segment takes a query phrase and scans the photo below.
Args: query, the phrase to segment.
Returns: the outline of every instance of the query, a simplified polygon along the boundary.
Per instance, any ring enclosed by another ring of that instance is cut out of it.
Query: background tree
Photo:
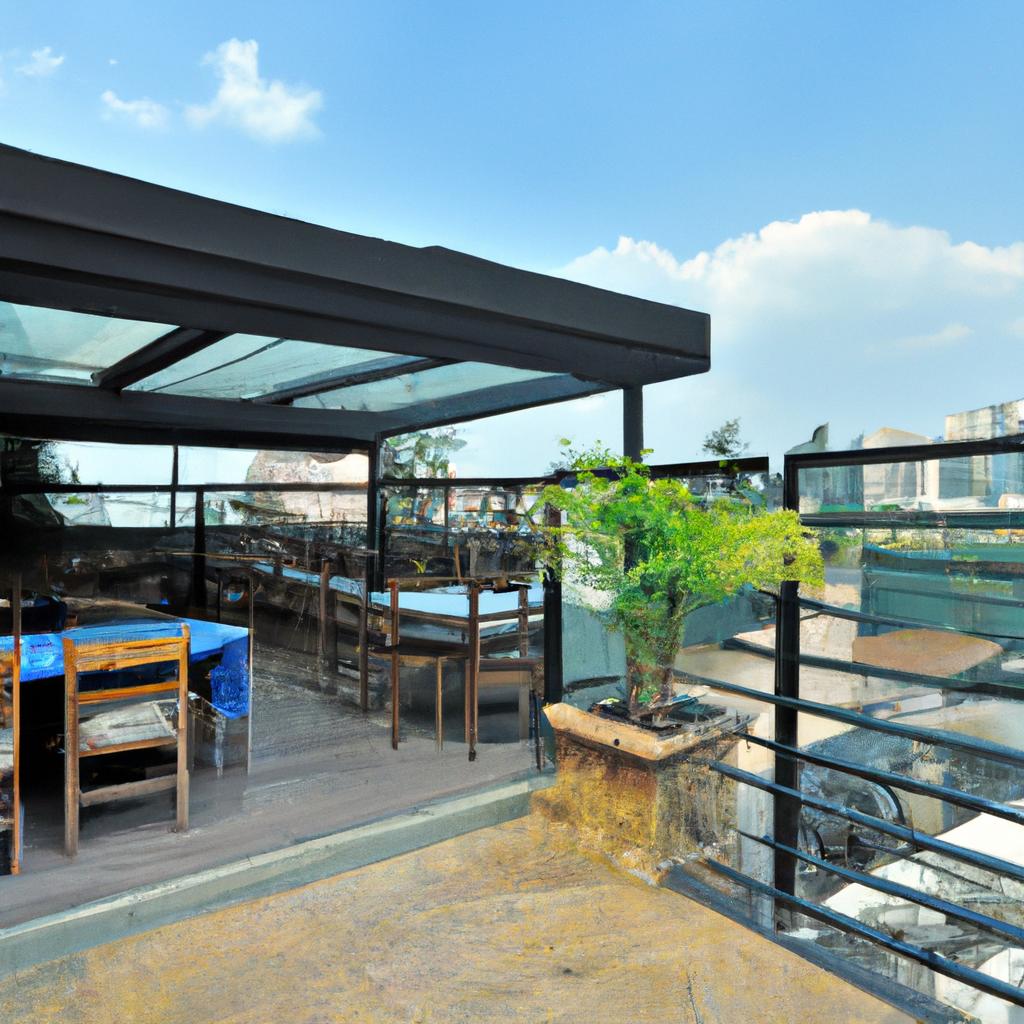
[[[749,447],[748,443],[743,441],[741,437],[740,419],[738,417],[726,421],[719,427],[713,430],[705,437],[702,450],[715,457],[723,460],[739,458]]]
[[[665,701],[673,696],[673,663],[684,638],[686,618],[698,608],[719,603],[745,587],[772,588],[787,580],[822,583],[824,566],[816,542],[805,536],[795,511],[768,512],[739,497],[702,504],[676,479],[652,479],[648,466],[601,450],[577,453],[571,463],[578,480],[572,490],[550,485],[543,493],[540,502],[562,512],[562,524],[543,531],[549,561],[560,576],[608,596],[610,623],[624,636],[627,659],[627,686],[631,713],[657,693]]]

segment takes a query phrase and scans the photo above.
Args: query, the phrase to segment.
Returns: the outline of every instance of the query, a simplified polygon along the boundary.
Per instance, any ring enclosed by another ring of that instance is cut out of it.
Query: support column
[[[623,454],[637,462],[641,461],[641,455],[644,445],[643,412],[643,385],[637,385],[623,389]]]
[[[382,525],[380,521],[379,479],[380,471],[380,437],[378,436],[368,452],[367,513],[366,548],[368,553],[366,557],[366,577],[368,592],[383,586],[383,570],[382,557],[383,550]]]
[[[775,695],[796,699],[800,698],[800,624],[798,583],[783,582],[776,605],[776,634]],[[794,849],[799,848],[799,828],[801,808],[799,801],[784,795],[774,795],[774,841]],[[775,740],[790,747],[798,747],[798,713],[795,708],[778,707],[774,708]],[[796,862],[793,856],[777,849],[774,856],[774,885],[781,892],[793,895],[796,890]],[[774,769],[775,783],[798,791],[800,787],[799,765],[796,760],[776,753]],[[787,462],[784,469],[784,507],[798,511],[799,501],[796,469]]]

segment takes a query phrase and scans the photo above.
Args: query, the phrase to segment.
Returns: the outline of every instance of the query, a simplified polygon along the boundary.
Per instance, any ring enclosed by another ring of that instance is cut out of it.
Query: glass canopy
[[[221,399],[248,399],[265,396],[301,384],[313,385],[318,377],[366,370],[415,362],[417,358],[370,350],[236,333],[133,385],[131,389]]]
[[[37,379],[81,383],[90,381],[93,372],[108,367],[172,330],[172,325],[127,320],[39,307],[0,302],[0,378]]]
[[[463,362],[432,368],[413,374],[405,374],[386,380],[340,388],[298,399],[294,403],[297,407],[376,412],[388,412],[447,400],[456,396],[510,384],[533,381],[560,375],[483,363]]]
[[[131,392],[139,397],[127,408],[135,410],[145,394],[293,406],[297,409],[349,412],[361,418],[351,436],[372,437],[376,431],[415,429],[420,425],[463,420],[603,390],[608,386],[574,376],[482,362],[424,356],[245,333],[223,334],[196,327],[149,322],[0,302],[0,382],[5,378],[90,386],[97,396]]]

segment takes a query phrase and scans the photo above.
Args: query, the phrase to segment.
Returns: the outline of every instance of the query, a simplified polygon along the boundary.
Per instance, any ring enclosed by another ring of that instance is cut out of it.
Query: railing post
[[[550,565],[543,571],[544,687],[544,702],[549,704],[561,702],[563,694],[562,623],[562,584]],[[560,513],[550,507],[547,512],[549,526],[560,524]]]
[[[786,582],[781,585],[777,606],[776,627],[775,692],[777,696],[799,698],[799,610],[796,583]],[[792,797],[774,795],[774,837],[777,842],[793,848],[798,847],[800,805]],[[798,747],[798,713],[795,708],[775,706],[775,740],[790,747]],[[776,848],[774,856],[775,887],[784,893],[795,895],[796,862],[791,855]],[[774,763],[774,776],[777,784],[793,789],[799,789],[798,763],[790,757],[776,752]]]
[[[777,600],[775,670],[774,691],[777,696],[800,699],[800,628],[798,594],[798,582],[782,582]],[[774,797],[774,841],[795,849],[799,847],[800,804],[792,798],[777,793]],[[790,747],[798,747],[798,712],[795,707],[775,706],[775,741]],[[776,848],[774,855],[775,889],[790,895],[796,895],[796,860],[792,855]],[[776,752],[774,760],[775,783],[795,790],[799,790],[799,765],[795,759]],[[784,475],[784,504],[787,509],[799,511],[798,470],[786,460]]]

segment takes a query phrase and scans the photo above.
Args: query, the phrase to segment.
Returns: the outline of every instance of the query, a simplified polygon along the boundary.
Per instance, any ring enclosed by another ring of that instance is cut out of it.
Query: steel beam
[[[184,328],[179,328],[172,331],[124,358],[110,367],[93,374],[93,381],[98,387],[113,391],[119,391],[148,377],[190,356],[211,346],[225,337],[224,333]]]
[[[312,451],[366,450],[375,435],[376,421],[372,414],[351,412],[296,409],[239,402],[127,391],[117,393],[95,387],[0,379],[0,433],[31,438],[165,444],[179,444]]]
[[[357,366],[304,378],[252,399],[256,403],[289,404],[297,399],[352,386],[378,382],[451,364],[454,360],[434,359],[411,360],[404,356],[386,356],[379,359],[371,360]]]

